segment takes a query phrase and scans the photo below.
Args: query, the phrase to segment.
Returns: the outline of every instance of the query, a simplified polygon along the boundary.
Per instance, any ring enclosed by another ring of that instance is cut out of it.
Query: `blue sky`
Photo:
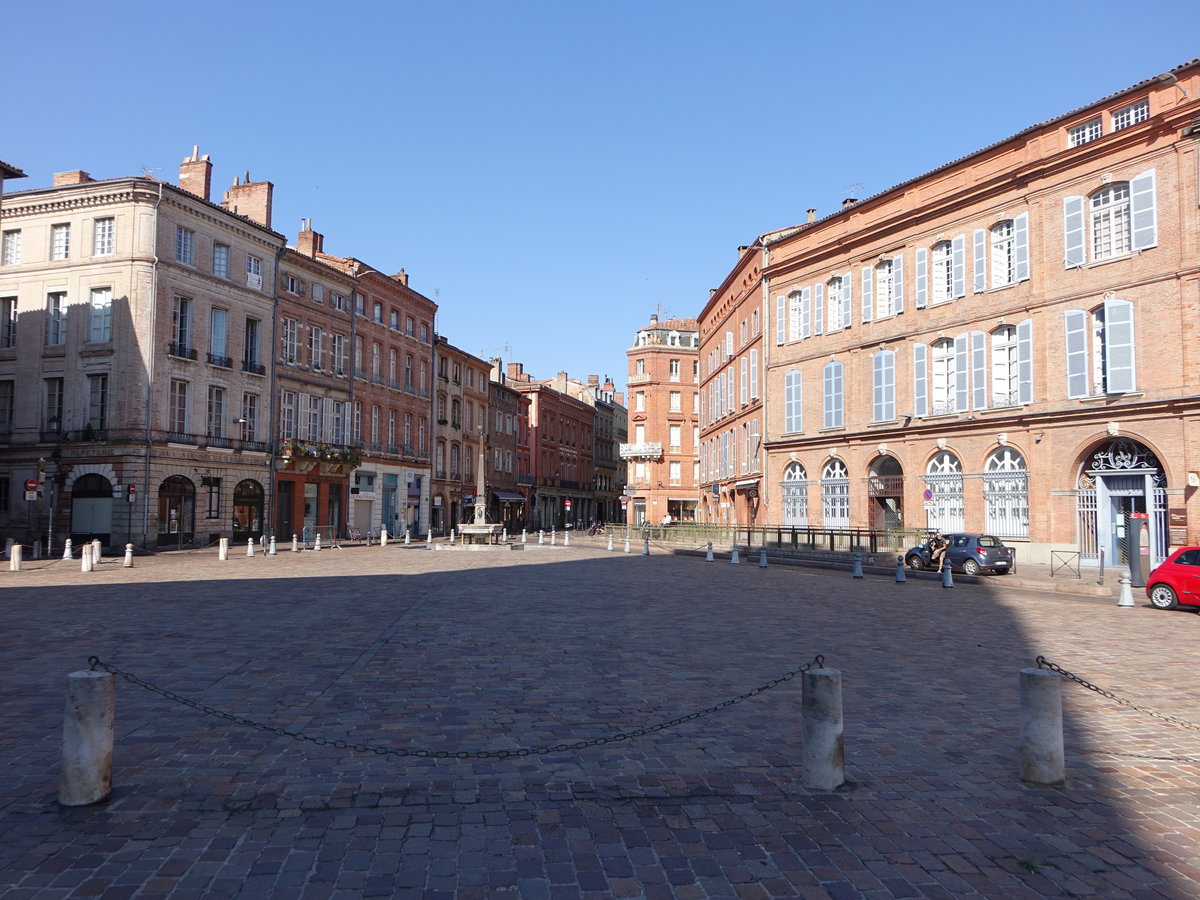
[[[29,173],[9,190],[47,185],[53,172],[81,168],[100,178],[149,172],[175,182],[179,163],[197,143],[214,161],[214,200],[243,171],[275,183],[274,227],[294,242],[301,218],[310,217],[332,253],[356,256],[387,272],[406,268],[414,288],[440,303],[438,330],[467,352],[522,362],[534,377],[610,375],[623,387],[628,345],[653,312],[695,317],[735,261],[735,249],[763,232],[802,222],[808,207],[832,213],[851,189],[864,197],[1200,55],[1191,2],[1140,2],[875,3],[731,2],[462,2],[447,4],[353,0],[341,4],[213,0],[199,5],[115,1],[105,7],[66,0],[53,4],[23,3],[6,12],[5,100],[0,127],[0,157]]]

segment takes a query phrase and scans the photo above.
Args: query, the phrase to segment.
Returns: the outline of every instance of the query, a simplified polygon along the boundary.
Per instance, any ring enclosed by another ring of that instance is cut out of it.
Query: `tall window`
[[[1065,327],[1068,397],[1072,398],[1128,392],[1136,389],[1133,304],[1125,300],[1111,299],[1087,313],[1077,310],[1065,311]]]
[[[827,333],[847,327],[849,323],[842,313],[848,313],[848,298],[846,292],[849,280],[841,277],[836,277],[828,281],[826,295],[826,315]]]
[[[259,403],[259,395],[252,393],[244,393],[242,400],[240,430],[240,440],[253,442],[257,440],[257,426]]]
[[[256,367],[259,363],[259,350],[261,322],[254,318],[247,318],[245,324],[245,334],[244,361],[248,367]]]
[[[1128,182],[1108,186],[1092,195],[1090,203],[1092,236],[1092,258],[1097,261],[1128,253],[1131,248],[1130,217],[1130,199]]]
[[[824,428],[844,428],[843,395],[843,364],[834,360],[825,365],[823,372],[824,376]]]
[[[22,235],[20,229],[4,230],[0,243],[2,247],[2,265],[18,265],[21,261],[21,255]]]
[[[46,344],[52,346],[65,344],[66,304],[66,292],[52,292],[47,295],[47,321]]]
[[[51,229],[51,259],[55,261],[68,260],[70,253],[71,226],[67,223],[53,225]]]
[[[11,434],[13,421],[15,388],[15,382],[11,380],[2,380],[0,384],[0,435],[6,436]]]
[[[1125,182],[1108,184],[1088,197],[1074,196],[1064,198],[1064,264],[1066,268],[1078,267],[1091,262],[1117,258],[1129,253],[1156,247],[1157,240],[1156,170],[1150,169]]]
[[[333,359],[334,373],[339,376],[345,376],[348,362],[347,355],[347,345],[346,336],[335,333],[331,335],[331,352]]]
[[[11,348],[16,346],[17,320],[18,309],[16,297],[0,298],[0,348]]]
[[[281,361],[287,365],[296,365],[298,353],[298,339],[299,325],[298,321],[290,318],[284,317],[281,322]]]
[[[215,243],[213,247],[213,257],[212,266],[214,275],[221,278],[228,278],[230,271],[230,248],[226,245]]]
[[[176,261],[189,265],[194,265],[195,260],[194,241],[194,231],[178,225],[176,229],[175,256]]]
[[[322,330],[318,327],[312,326],[309,330],[309,340],[310,362],[312,369],[321,371],[324,367],[324,338]]]
[[[228,314],[226,310],[214,307],[211,311],[210,326],[210,352],[213,358],[213,362],[219,365],[227,357],[228,345]]]
[[[680,379],[680,359],[669,359],[669,380],[677,383]]]
[[[797,462],[792,462],[786,467],[781,485],[784,508],[784,525],[791,527],[806,527],[808,523],[808,485],[806,473],[802,465]]]
[[[635,393],[635,411],[640,412],[645,411],[645,392],[639,391]]]
[[[257,289],[262,289],[262,259],[248,254],[246,267],[247,275],[247,285],[252,288]]]
[[[63,401],[63,389],[64,379],[59,377],[45,379],[44,385],[45,389],[43,415],[43,431],[50,433],[56,433],[62,431]]]
[[[172,378],[170,385],[168,415],[168,422],[167,426],[169,431],[182,436],[188,432],[188,382]]]
[[[107,413],[108,374],[104,374],[88,375],[88,416],[87,423],[93,430],[100,430],[106,427]]]
[[[950,339],[942,339],[933,344],[931,350],[931,370],[929,378],[930,415],[945,415],[956,411],[957,368],[954,342]]]
[[[949,301],[955,296],[954,287],[954,259],[952,243],[948,241],[944,241],[935,245],[932,249],[931,258],[932,266],[931,303],[939,303]]]
[[[89,342],[108,342],[112,340],[112,292],[110,287],[92,288],[90,296],[90,307]]]
[[[1024,538],[1029,536],[1028,474],[1023,456],[1010,448],[1002,447],[991,454],[986,462],[984,478],[985,530],[989,533],[1005,537]]]
[[[298,437],[298,395],[292,391],[282,391],[280,401],[280,437],[284,439],[292,439]]]
[[[877,319],[897,314],[903,311],[903,291],[902,258],[898,256],[892,259],[883,261],[875,267],[875,313]]]
[[[172,318],[172,340],[180,348],[186,349],[191,347],[191,332],[190,328],[191,310],[191,299],[177,296],[174,299]]]
[[[307,438],[312,441],[321,441],[323,437],[323,406],[324,398],[317,396],[309,395],[306,419]]]
[[[678,452],[681,448],[681,425],[669,425],[669,449],[673,452]]]
[[[115,251],[115,221],[113,217],[102,217],[94,220],[93,227],[93,256],[99,256],[112,255]]]
[[[957,456],[949,451],[939,451],[929,463],[925,477],[926,488],[932,492],[932,499],[927,507],[927,526],[932,529],[939,529],[945,532],[962,531],[964,526],[963,477],[961,464]]]
[[[991,332],[992,407],[1000,407],[1013,406],[1019,404],[1019,375],[1017,330],[1015,326],[1004,325]]]
[[[992,227],[990,235],[991,263],[991,288],[1000,287],[1017,281],[1013,220],[1007,220],[999,223]]]
[[[849,482],[848,473],[844,463],[838,459],[833,459],[825,467],[822,474],[821,485],[823,523],[825,528],[848,528],[850,523],[849,508]]]
[[[895,351],[885,350],[874,354],[872,358],[873,378],[873,422],[893,421],[896,417],[895,412]]]
[[[209,386],[208,390],[206,436],[214,438],[224,438],[225,409],[225,389],[217,386]]]
[[[796,434],[803,432],[803,411],[802,372],[792,370],[785,373],[785,433]]]
[[[669,412],[681,412],[681,392],[675,391],[671,391],[669,394]]]

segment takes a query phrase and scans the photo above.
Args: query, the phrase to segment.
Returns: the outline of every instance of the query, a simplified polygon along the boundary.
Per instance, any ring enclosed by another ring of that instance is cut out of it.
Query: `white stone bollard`
[[[855,552],[853,558],[853,570],[852,574],[854,579],[861,579],[864,577],[862,567],[862,556],[860,552]]]
[[[115,677],[112,673],[97,671],[79,671],[68,674],[64,721],[58,803],[65,806],[84,806],[104,800],[111,793],[113,741],[115,709]]]
[[[298,535],[293,534],[292,543],[292,552],[299,552],[300,550]]]
[[[1048,786],[1062,785],[1065,780],[1065,770],[1061,694],[1061,679],[1057,673],[1039,668],[1029,668],[1020,671],[1020,776],[1023,781],[1033,784]]]
[[[545,541],[545,535],[543,530],[539,530],[538,535],[538,544],[543,545]]]
[[[268,547],[267,555],[277,555],[277,546],[276,537],[272,534]]]
[[[643,546],[642,555],[650,555],[650,545],[649,538],[645,537],[643,542]]]
[[[63,559],[73,559],[73,546],[72,541],[69,537],[65,542],[64,546]]]
[[[134,566],[133,559],[133,551],[134,547],[132,543],[127,543],[125,546],[125,556],[123,566],[125,568],[129,568]]]
[[[768,564],[767,563],[767,557],[765,547],[761,547],[760,552],[758,566],[761,568],[766,568]]]
[[[954,588],[951,567],[947,562],[943,569],[942,588]]]
[[[502,530],[502,543],[507,543],[508,539],[508,532],[506,526]]]
[[[23,548],[21,544],[14,543],[9,550],[9,560],[10,564],[9,571],[21,571],[23,558]]]
[[[556,530],[552,527],[551,534],[551,538],[550,542],[552,546],[555,546],[557,542],[556,537]]]
[[[906,583],[906,576],[903,556],[897,555],[897,567],[895,579],[895,583]]]
[[[455,541],[455,529],[451,527],[449,534],[449,538],[448,542],[452,545]]]
[[[624,553],[628,554],[631,553],[631,546],[630,537],[627,531],[624,546]]]
[[[92,556],[91,547],[90,543],[85,542],[82,546],[81,551],[81,572],[87,573],[93,571]]]
[[[607,550],[611,552],[614,548],[613,537],[611,533],[609,533],[607,543]]]
[[[570,546],[570,531],[564,533],[564,546]]]
[[[380,541],[380,547],[386,547],[388,543],[389,538],[388,533],[386,526],[381,526]]]
[[[247,541],[246,558],[253,558],[255,555],[255,543],[252,537]]]
[[[844,784],[844,745],[841,680],[840,670],[819,668],[809,670],[803,674],[803,696],[802,705],[803,727],[802,768],[805,786],[820,790],[831,791]]]
[[[427,536],[426,541],[428,544],[432,544],[433,538],[431,529],[427,531]]]
[[[1135,608],[1135,603],[1132,596],[1131,587],[1131,577],[1129,572],[1125,571],[1119,576],[1120,590],[1118,603],[1118,607],[1125,608]]]
[[[313,551],[319,551],[322,549],[321,542],[321,537],[319,533],[316,533],[314,540],[314,544]]]
[[[411,534],[410,529],[406,528],[405,532],[404,541],[404,545],[408,547],[411,543]]]
[[[102,560],[102,546],[100,540],[97,539],[92,542],[93,552],[93,567],[98,567]]]
[[[521,536],[521,543],[526,545],[527,541],[527,530],[523,528]]]
[[[705,558],[705,562],[710,562],[714,561],[713,550],[713,542],[708,540]]]
[[[219,538],[218,551],[218,557],[219,561],[224,561],[228,559],[228,553],[229,539],[225,537]]]
[[[731,553],[731,564],[736,565],[740,565],[739,551],[736,545],[733,545]]]

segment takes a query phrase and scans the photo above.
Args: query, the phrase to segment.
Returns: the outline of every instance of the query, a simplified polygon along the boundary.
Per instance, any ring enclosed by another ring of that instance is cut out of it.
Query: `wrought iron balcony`
[[[231,357],[216,355],[208,351],[207,356],[207,360],[208,364],[225,368],[233,368],[233,361]]]
[[[265,375],[265,366],[252,360],[243,360],[241,367],[242,371],[247,373],[259,375]]]
[[[663,454],[663,446],[661,442],[644,442],[640,443],[621,443],[619,449],[621,459],[647,458],[661,458]]]
[[[172,341],[168,343],[168,354],[171,356],[191,360],[197,360],[197,350],[184,344]]]

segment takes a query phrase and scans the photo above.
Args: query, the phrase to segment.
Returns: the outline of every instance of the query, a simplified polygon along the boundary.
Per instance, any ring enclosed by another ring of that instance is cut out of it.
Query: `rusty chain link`
[[[811,669],[824,667],[824,657],[818,654],[812,661],[750,690],[709,707],[641,728],[588,740],[508,750],[452,751],[380,747],[338,739],[332,740],[260,722],[211,707],[156,685],[91,656],[88,661],[93,671],[100,668],[146,690],[210,716],[276,735],[319,745],[377,755],[442,759],[501,759],[579,750],[590,747],[629,740],[662,731],[686,722],[702,718],[771,689]]]
[[[1160,713],[1133,703],[1097,686],[1049,661],[1043,656],[1037,656],[1036,661],[1038,667],[1051,670],[1074,682],[1119,704],[1150,716],[1187,729],[1200,730],[1200,726],[1189,721]]]

